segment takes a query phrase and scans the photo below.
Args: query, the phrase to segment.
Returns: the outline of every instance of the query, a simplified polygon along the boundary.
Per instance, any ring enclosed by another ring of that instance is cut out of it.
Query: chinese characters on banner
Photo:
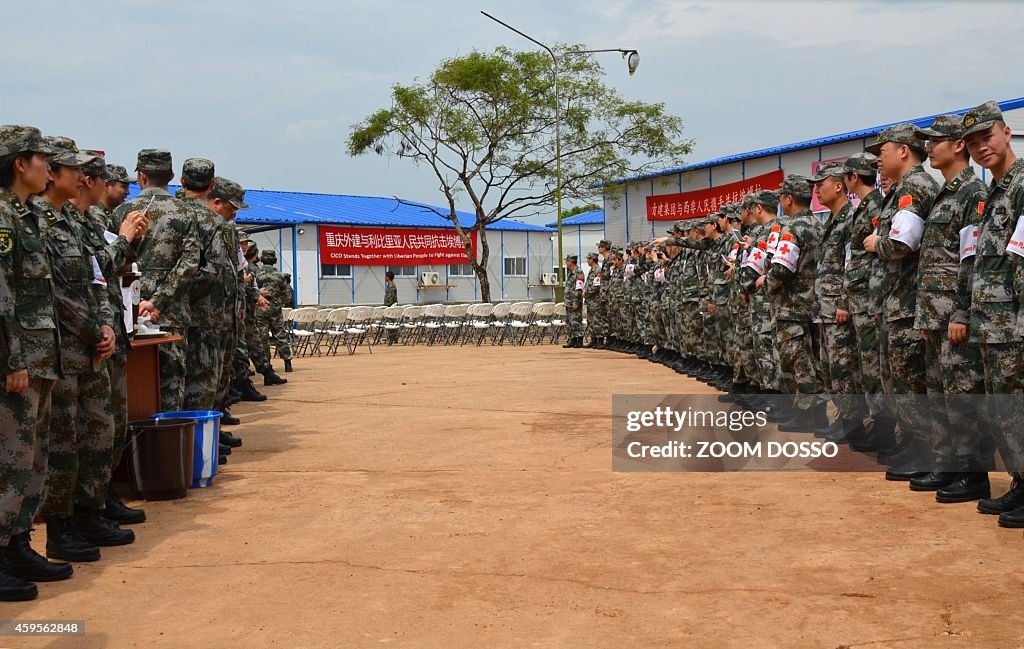
[[[440,265],[469,263],[464,244],[454,229],[434,229],[358,228],[326,226],[320,225],[319,230],[320,263],[325,264],[370,265]],[[472,249],[475,257],[477,244],[476,233],[472,233]]]
[[[705,189],[681,193],[651,196],[647,197],[647,219],[651,221],[676,220],[704,216],[717,211],[724,205],[738,202],[748,193],[764,189],[775,190],[780,186],[784,178],[782,169],[766,174],[731,183]]]

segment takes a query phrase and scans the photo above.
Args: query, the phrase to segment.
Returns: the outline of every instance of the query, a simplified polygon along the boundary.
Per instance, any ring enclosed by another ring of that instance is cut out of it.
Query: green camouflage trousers
[[[859,352],[855,329],[852,319],[841,325],[833,322],[821,323],[821,372],[825,380],[824,388],[840,413],[841,418],[850,419],[865,419],[869,415],[863,396],[860,378]]]
[[[579,309],[574,309],[570,306],[566,306],[566,334],[570,339],[584,336],[584,331],[582,309],[582,304],[578,303]]]
[[[979,345],[969,343],[954,345],[950,343],[946,331],[929,331],[924,343],[927,391],[931,399],[939,400],[929,409],[933,452],[935,456],[937,471],[967,471],[970,467],[980,472],[990,462],[990,441],[982,431],[985,414],[978,406],[985,391],[984,372]]]
[[[235,326],[223,332],[220,339],[221,366],[222,370],[218,382],[217,392],[215,398],[215,406],[219,408],[224,403],[234,376],[234,358],[238,341],[237,333],[240,323],[235,322]]]
[[[74,504],[96,510],[104,508],[107,490],[111,479],[114,438],[114,419],[109,410],[111,387],[108,369],[104,366],[98,370],[65,377],[57,381],[52,394],[52,413],[50,425],[47,490],[43,511],[45,515],[65,517],[72,515]]]
[[[184,410],[210,410],[214,407],[219,383],[223,368],[223,333],[219,331],[208,331],[197,328],[189,328],[188,333],[187,362],[188,371],[184,397]]]
[[[278,357],[284,360],[290,360],[292,356],[291,350],[281,310],[272,311],[260,312],[257,318],[260,339],[263,343],[264,354],[269,361],[271,357],[270,348],[271,339],[274,341]]]
[[[242,378],[247,378],[248,361],[251,361],[257,372],[262,373],[270,368],[270,360],[267,354],[268,347],[263,344],[260,334],[256,319],[254,318],[247,318],[245,325],[245,347],[247,354],[246,369],[243,373]]]
[[[185,330],[163,330],[181,336],[183,341],[159,345],[159,355],[161,386],[160,390],[161,398],[161,412],[181,411],[183,407],[186,381],[187,377],[187,342]]]
[[[127,411],[128,398],[127,391],[126,357],[115,354],[107,362],[110,377],[111,389],[110,409],[112,414],[114,423],[113,454],[112,467],[116,468],[120,463],[126,444],[127,426],[128,422]]]
[[[861,388],[866,398],[869,411],[873,417],[887,416],[891,414],[885,401],[881,375],[881,345],[879,329],[879,320],[876,314],[862,313],[850,314],[854,324],[856,341],[858,346]]]
[[[44,499],[47,474],[51,392],[55,381],[47,379],[30,379],[27,391],[20,395],[0,390],[0,547],[5,547],[11,536],[29,531]]]
[[[588,314],[588,322],[593,336],[600,337],[604,337],[609,335],[608,319],[608,310],[606,300],[599,296],[595,298],[587,300]]]
[[[816,326],[809,323],[785,321],[779,321],[777,327],[777,339],[779,362],[779,374],[784,390],[789,394],[795,395],[794,404],[798,409],[805,410],[815,405],[823,383],[819,372],[820,366],[815,361],[819,353],[819,343]]]
[[[914,329],[914,318],[903,318],[898,320],[881,322],[881,364],[883,389],[899,422],[902,432],[911,434],[915,439],[931,440],[930,425],[927,413],[923,412],[916,399],[891,399],[903,395],[921,395],[926,393],[924,354],[924,343],[919,330]]]
[[[1012,343],[984,344],[980,346],[984,371],[986,392],[990,403],[990,431],[1002,458],[1010,472],[1024,478],[1024,433],[1021,428],[1022,412],[1020,401],[1024,392],[1024,345],[1017,341]]]

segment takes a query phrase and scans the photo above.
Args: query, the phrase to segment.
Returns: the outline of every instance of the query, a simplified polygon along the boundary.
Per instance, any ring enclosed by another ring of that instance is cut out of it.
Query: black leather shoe
[[[1008,492],[998,498],[982,498],[977,505],[979,512],[989,514],[1000,514],[1011,511],[1020,507],[1024,506],[1024,482],[1021,478],[1015,477]]]
[[[226,410],[221,410],[222,416],[220,422],[222,426],[233,426],[240,425],[241,421],[236,417]]]
[[[917,478],[922,478],[930,473],[913,463],[907,465],[891,468],[885,472],[885,479],[889,481],[908,481]]]
[[[1024,506],[999,514],[998,523],[1000,527],[1011,528],[1024,528]]]
[[[912,478],[909,482],[909,487],[911,491],[922,492],[936,491],[951,484],[958,478],[960,474],[953,472],[931,472],[924,476],[919,478]]]
[[[220,442],[218,447],[219,451],[219,455],[230,456],[232,453],[232,447],[227,445],[222,442]]]
[[[136,540],[133,530],[121,529],[117,523],[102,516],[98,510],[88,510],[75,516],[72,522],[87,542],[99,547],[110,547],[131,544]]]
[[[293,372],[292,361],[291,359],[288,359],[284,361],[284,368],[286,373],[288,373]]]
[[[71,518],[46,517],[47,541],[45,551],[46,557],[69,562],[94,562],[100,560],[100,551],[95,545],[87,541],[75,527]]]
[[[141,509],[131,508],[125,505],[111,487],[108,493],[103,514],[109,520],[115,521],[120,524],[139,524],[146,521],[146,513]]]
[[[956,480],[936,492],[936,501],[940,503],[961,503],[990,497],[991,491],[988,474],[984,472],[972,472],[970,473],[960,473]]]
[[[9,572],[6,566],[0,565],[0,601],[12,602],[19,601],[27,601],[35,599],[38,595],[38,590],[35,584],[24,580]]]
[[[30,534],[26,532],[11,537],[7,547],[3,549],[3,561],[9,573],[23,580],[31,582],[51,582],[64,580],[70,578],[73,574],[73,568],[71,564],[65,563],[51,563],[35,551],[30,544]]]
[[[227,464],[228,460],[228,458],[224,455],[219,455],[218,458],[218,466],[221,466]]]
[[[239,438],[225,431],[221,430],[219,433],[219,443],[230,448],[237,448],[242,446],[242,440]]]

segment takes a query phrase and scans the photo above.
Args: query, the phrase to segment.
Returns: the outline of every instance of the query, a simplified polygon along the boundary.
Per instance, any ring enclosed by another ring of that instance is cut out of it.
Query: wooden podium
[[[160,378],[159,345],[182,341],[180,336],[173,335],[160,337],[146,338],[130,341],[131,348],[127,356],[128,404],[127,409],[129,421],[145,419],[160,411]]]

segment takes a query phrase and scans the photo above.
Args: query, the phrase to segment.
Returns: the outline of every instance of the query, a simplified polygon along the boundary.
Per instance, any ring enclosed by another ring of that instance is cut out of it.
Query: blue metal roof
[[[251,208],[239,211],[236,221],[242,225],[280,225],[319,224],[372,226],[450,228],[454,225],[436,212],[447,212],[447,209],[418,202],[391,198],[259,190],[246,190],[245,201]],[[552,232],[547,227],[505,219],[486,227],[488,230],[509,231]],[[467,228],[475,222],[475,216],[469,212],[457,211],[460,224]],[[131,185],[130,197],[139,193],[137,185]],[[170,190],[173,194],[178,186],[171,186]]]
[[[605,221],[604,210],[591,210],[567,218],[563,218],[562,223],[563,227],[570,226],[595,225],[603,225]],[[547,223],[548,228],[557,228],[557,222]]]
[[[884,129],[899,123],[909,122],[921,127],[930,126],[937,114],[909,120],[905,120],[840,134],[737,154],[722,157],[628,178],[619,179],[604,185],[643,180],[758,158],[783,154],[788,152],[871,137]],[[1001,109],[1007,111],[1024,107],[1024,97],[999,102]],[[972,109],[973,106],[938,114],[963,114]]]

